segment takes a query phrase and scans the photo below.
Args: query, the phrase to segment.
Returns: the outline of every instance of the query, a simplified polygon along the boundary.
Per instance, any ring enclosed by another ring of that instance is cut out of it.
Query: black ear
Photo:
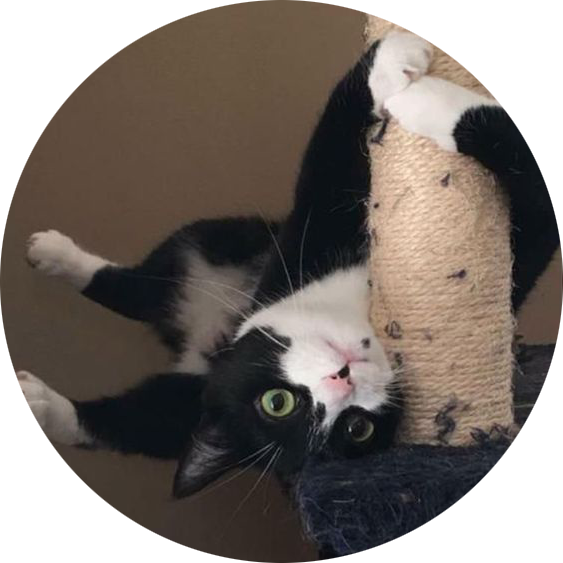
[[[187,450],[179,463],[174,480],[173,493],[176,498],[181,498],[195,493],[221,476],[233,466],[234,453],[225,433],[222,429],[220,423],[214,423],[204,419],[193,435]]]

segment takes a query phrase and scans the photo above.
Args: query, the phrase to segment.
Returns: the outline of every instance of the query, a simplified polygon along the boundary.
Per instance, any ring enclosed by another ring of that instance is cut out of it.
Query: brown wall
[[[322,4],[269,2],[238,5],[199,14],[172,24],[134,43],[107,62],[76,90],[53,119],[39,141],[21,177],[9,215],[2,255],[2,300],[5,329],[14,366],[36,372],[59,391],[78,399],[113,393],[166,366],[166,355],[143,326],[124,320],[82,298],[57,280],[43,279],[27,267],[23,259],[25,242],[31,232],[52,227],[68,233],[85,247],[116,261],[133,263],[172,229],[191,219],[237,213],[283,214],[287,210],[300,156],[330,88],[362,51],[362,14]],[[59,452],[92,489],[125,514],[162,535],[198,549],[244,559],[279,561],[313,559],[316,552],[303,540],[295,517],[290,513],[273,482],[257,490],[231,522],[231,517],[257,476],[244,476],[202,498],[172,503],[169,498],[173,464],[108,453],[79,451],[60,447]],[[523,311],[520,329],[528,341],[555,341],[560,312],[561,276],[559,259]]]

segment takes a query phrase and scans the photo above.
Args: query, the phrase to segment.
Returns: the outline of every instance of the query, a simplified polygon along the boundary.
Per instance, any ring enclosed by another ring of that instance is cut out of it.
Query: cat
[[[432,45],[409,32],[394,32],[372,45],[333,91],[306,150],[296,184],[293,210],[283,222],[269,222],[257,217],[201,220],[182,227],[134,267],[118,265],[82,249],[68,237],[54,230],[33,234],[28,242],[27,259],[38,271],[64,279],[88,298],[124,316],[149,324],[173,355],[172,371],[153,376],[120,395],[76,402],[59,394],[31,372],[18,371],[18,379],[33,413],[50,439],[63,444],[116,450],[178,460],[173,493],[179,497],[193,494],[235,467],[253,467],[275,472],[282,482],[290,482],[311,455],[327,458],[356,457],[390,447],[401,413],[401,394],[396,375],[368,321],[369,299],[367,207],[370,185],[368,142],[384,142],[384,127],[390,115],[408,130],[430,138],[446,150],[471,155],[493,172],[510,197],[514,262],[513,308],[517,310],[558,246],[558,232],[547,189],[529,148],[509,116],[495,101],[426,74],[432,58]]]

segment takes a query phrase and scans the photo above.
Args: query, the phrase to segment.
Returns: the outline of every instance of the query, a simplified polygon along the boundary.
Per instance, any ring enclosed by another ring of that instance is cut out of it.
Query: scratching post
[[[372,164],[371,235],[372,321],[377,335],[395,365],[400,365],[401,381],[405,396],[405,418],[399,432],[399,441],[404,443],[462,445],[471,443],[475,428],[488,433],[494,427],[510,427],[514,421],[511,395],[513,319],[511,312],[511,275],[510,222],[507,202],[491,174],[472,158],[443,151],[434,142],[404,131],[392,119],[385,132],[382,143],[369,145]],[[472,75],[442,51],[436,49],[429,74],[444,78],[483,94],[488,93]],[[398,26],[369,15],[365,40],[370,44]]]
[[[513,380],[511,291],[512,265],[508,203],[491,174],[473,159],[441,150],[434,142],[406,132],[391,120],[386,128],[381,144],[371,143],[372,189],[370,204],[372,305],[371,316],[375,332],[398,371],[404,396],[404,416],[396,447],[363,458],[348,460],[311,460],[305,467],[293,491],[307,534],[320,545],[322,557],[345,555],[382,544],[415,529],[449,507],[474,487],[501,457],[511,443],[515,409],[519,424],[540,390],[553,350],[530,348],[519,357],[520,365]],[[436,50],[430,73],[486,94],[476,79],[443,52]],[[368,46],[397,26],[368,15],[366,38]],[[513,410],[513,381],[516,405]]]

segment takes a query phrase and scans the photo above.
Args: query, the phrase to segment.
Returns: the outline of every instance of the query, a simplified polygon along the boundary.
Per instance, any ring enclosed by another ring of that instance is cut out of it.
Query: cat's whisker
[[[311,218],[312,212],[312,208],[310,208],[303,229],[300,246],[299,253],[299,289],[303,291],[303,264],[305,244],[306,237]],[[299,299],[299,313],[303,315],[304,311],[302,304],[302,299]],[[306,332],[305,339],[307,340],[310,338]],[[296,295],[294,299],[298,299]]]
[[[299,255],[299,278],[300,288],[303,289],[303,263],[305,242],[306,236],[310,222],[312,211],[312,209],[310,209],[304,226],[301,241]]]
[[[310,452],[313,448],[313,442],[316,436],[315,425],[313,424],[312,423],[308,433],[307,442],[307,448]]]
[[[281,451],[282,447],[278,446],[269,461],[260,475],[250,490],[245,496],[234,511],[225,528],[227,529],[232,523],[242,508],[259,485],[272,466],[277,456],[277,453]]]
[[[268,307],[269,304],[259,300],[252,295],[233,286],[220,282],[213,280],[208,280],[201,278],[191,276],[187,276],[187,279],[191,279],[193,283],[194,282],[199,281],[228,289],[247,298],[261,307],[264,308]]]
[[[296,293],[294,288],[286,261],[278,241],[273,232],[268,222],[265,218],[260,208],[257,205],[257,210],[265,224],[268,231],[272,240],[277,253],[281,261],[288,283],[288,287],[290,291],[290,294],[293,298],[294,306],[296,310],[298,309],[295,297]]]
[[[272,475],[273,475],[276,468],[276,464],[277,464],[283,452],[283,447],[279,446],[277,451],[275,455],[277,456],[271,468],[270,473],[267,478],[265,488],[267,488],[270,483],[272,479]]]
[[[258,457],[239,471],[227,478],[212,486],[205,489],[199,494],[193,495],[190,500],[197,500],[203,497],[236,479],[252,468],[271,452],[275,445],[272,441],[269,445],[240,461],[225,468],[222,468],[216,471],[221,472],[238,466],[246,460],[255,456],[260,452],[262,452]]]
[[[233,350],[234,348],[233,346],[229,346],[227,347],[226,347],[214,350],[213,352],[208,355],[208,358],[213,358],[226,351]]]
[[[126,272],[119,272],[122,276],[166,282],[183,286],[187,285],[191,288],[198,290],[213,298],[214,298],[229,308],[246,320],[249,319],[242,310],[236,307],[231,303],[226,301],[220,297],[204,289],[193,283],[187,281],[188,277],[184,278],[176,278]],[[191,278],[200,281],[206,281],[199,278]],[[209,284],[214,282],[208,280]]]
[[[287,351],[289,350],[289,347],[284,344],[278,340],[265,330],[260,327],[256,325],[254,325],[254,329],[255,328],[261,333],[279,346]]]
[[[267,493],[269,485],[271,481],[271,478],[275,471],[275,467],[281,456],[283,451],[283,447],[279,445],[279,447],[275,454],[276,458],[272,466],[268,476],[265,483],[264,488],[265,493]],[[269,507],[269,503],[265,508],[263,512],[264,515]]]
[[[385,404],[394,407],[401,407],[402,405],[403,398],[400,394],[395,394],[391,391],[387,390],[386,395]]]
[[[389,396],[384,403],[387,407],[388,406],[395,408],[399,408],[403,405],[400,402],[392,400]]]
[[[201,288],[196,285],[191,285],[192,288],[205,294],[215,299],[236,313],[242,318],[247,321],[248,321],[252,318],[229,302],[212,293]],[[287,346],[273,336],[267,331],[257,325],[253,325],[253,327],[270,340],[285,350],[289,350],[288,346]]]
[[[183,282],[175,282],[187,285],[188,285],[193,289],[211,297],[222,304],[226,307],[234,312],[246,321],[250,320],[251,317],[230,302],[223,298],[222,298],[215,294],[202,288],[195,284],[193,284],[184,280]],[[254,325],[256,329],[269,339],[287,351],[288,347],[265,330],[258,326]],[[139,276],[143,278],[148,276]]]
[[[269,491],[269,487],[271,480],[273,473],[274,475],[276,465],[280,458],[283,452],[283,447],[280,446],[276,454],[275,455],[277,456],[271,468],[264,487],[265,495]],[[270,507],[270,502],[265,507],[263,511],[263,515],[265,515]]]
[[[275,444],[274,440],[264,446],[253,453],[226,467],[221,469],[220,471],[225,471],[236,467],[254,457],[267,450],[269,451]]]
[[[250,362],[249,365],[251,365],[260,369],[275,369],[279,366],[278,365],[274,360],[268,360],[266,359],[261,362]]]
[[[271,304],[259,300],[251,294],[233,286],[225,283],[194,276],[175,277],[151,275],[120,271],[120,275],[130,277],[134,277],[172,283],[180,285],[184,285],[187,280],[191,280],[193,285],[194,282],[200,282],[215,285],[232,291],[246,297],[264,309]]]

